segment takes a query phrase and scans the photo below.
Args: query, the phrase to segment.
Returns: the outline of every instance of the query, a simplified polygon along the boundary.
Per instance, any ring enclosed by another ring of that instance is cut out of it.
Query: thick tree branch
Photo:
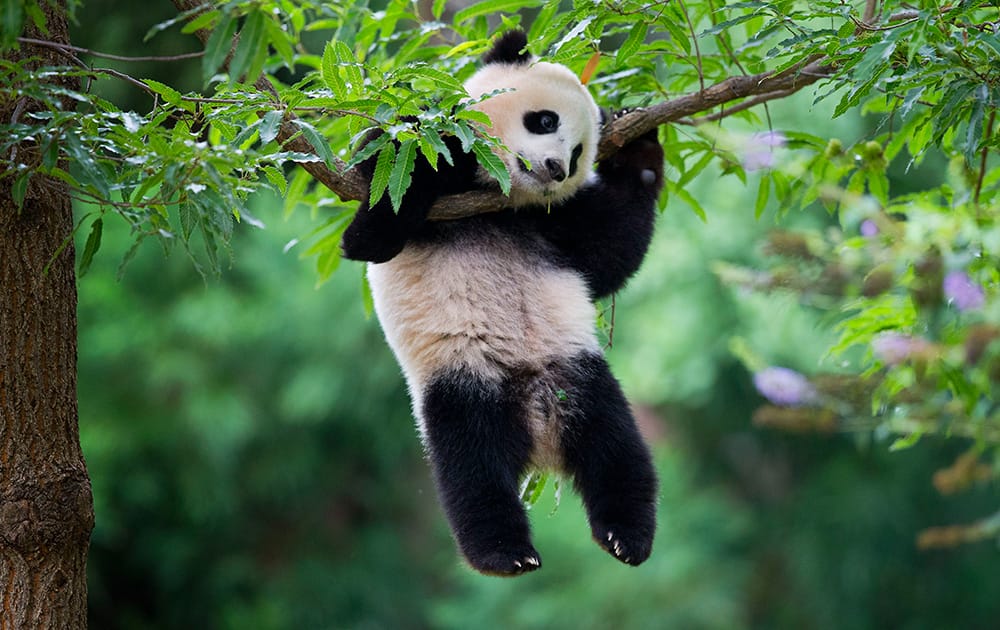
[[[658,127],[733,101],[756,97],[755,104],[781,96],[787,96],[831,74],[832,69],[823,56],[813,56],[781,72],[767,72],[749,76],[732,77],[691,94],[659,103],[644,109],[635,111],[614,120],[603,129],[598,148],[598,159],[602,160],[614,155],[623,146]],[[348,170],[342,161],[336,159],[331,168],[321,162],[310,162],[301,164],[315,179],[346,201],[368,199],[368,181],[355,170]],[[453,219],[496,210],[505,206],[509,200],[498,192],[471,192],[440,199],[432,208],[430,218],[438,220]],[[287,150],[305,153],[316,153],[290,117],[280,127],[278,138]],[[189,11],[208,6],[201,0],[172,0],[179,11]],[[277,91],[263,75],[254,84],[259,89],[273,95],[277,104]],[[210,32],[203,28],[195,33],[203,43],[207,42]],[[735,105],[729,114],[753,106],[748,102]],[[722,118],[723,114],[715,114],[714,118]]]

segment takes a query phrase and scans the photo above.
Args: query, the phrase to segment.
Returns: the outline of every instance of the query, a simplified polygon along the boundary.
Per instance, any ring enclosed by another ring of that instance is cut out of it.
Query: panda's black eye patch
[[[523,122],[525,128],[531,133],[539,135],[551,134],[557,131],[559,124],[559,115],[551,110],[530,111],[524,115]]]

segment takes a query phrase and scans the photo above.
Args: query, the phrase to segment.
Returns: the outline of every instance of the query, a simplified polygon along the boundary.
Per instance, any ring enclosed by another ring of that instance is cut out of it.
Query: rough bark
[[[11,177],[0,181],[0,630],[86,628],[86,559],[93,522],[91,488],[79,442],[76,390],[76,289],[72,243],[65,247],[74,226],[68,190],[60,183],[35,175],[29,184],[22,209],[17,208],[11,196]],[[47,13],[47,39],[67,43],[68,38],[62,4],[38,3]],[[32,103],[0,103],[0,115],[7,119],[31,111]],[[50,50],[25,46],[14,57],[40,56],[47,63],[58,63]],[[29,162],[34,146],[21,146],[16,160]]]

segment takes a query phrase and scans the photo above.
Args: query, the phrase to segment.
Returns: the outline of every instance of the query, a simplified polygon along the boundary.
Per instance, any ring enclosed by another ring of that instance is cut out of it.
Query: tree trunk
[[[73,216],[69,193],[60,182],[36,174],[30,180],[22,209],[17,208],[12,197],[11,177],[0,180],[0,630],[86,628],[86,558],[93,521],[93,509],[90,485],[79,441],[76,389],[76,290],[72,241]],[[39,2],[47,17],[47,40],[69,43],[62,3]],[[65,63],[49,50],[24,46],[13,57],[39,56],[44,64]],[[32,111],[32,103],[0,103],[0,115],[5,121]],[[15,161],[31,163],[36,146],[19,146]],[[3,155],[0,160],[7,161],[15,156]]]

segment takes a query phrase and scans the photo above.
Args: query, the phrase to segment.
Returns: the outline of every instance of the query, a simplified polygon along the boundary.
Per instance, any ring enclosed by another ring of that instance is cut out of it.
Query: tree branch
[[[833,69],[820,54],[804,60],[781,72],[767,72],[754,75],[732,77],[691,94],[659,103],[617,118],[603,128],[596,158],[602,160],[612,156],[623,146],[658,127],[730,102],[750,97],[760,97],[751,104],[738,104],[736,108],[744,109],[779,96],[787,96],[831,74]],[[368,199],[368,181],[355,169],[348,170],[344,161],[335,159],[332,168],[321,162],[308,162],[299,164],[318,181],[346,201]],[[510,200],[499,192],[477,191],[440,198],[429,212],[432,220],[448,220],[497,210],[507,206]],[[314,154],[313,148],[302,136],[292,117],[287,115],[277,137],[286,150]],[[208,8],[201,0],[172,0],[179,11],[193,11],[200,7]],[[278,103],[277,91],[264,75],[255,81],[256,88],[272,95]],[[204,44],[212,32],[201,28],[194,33]]]

